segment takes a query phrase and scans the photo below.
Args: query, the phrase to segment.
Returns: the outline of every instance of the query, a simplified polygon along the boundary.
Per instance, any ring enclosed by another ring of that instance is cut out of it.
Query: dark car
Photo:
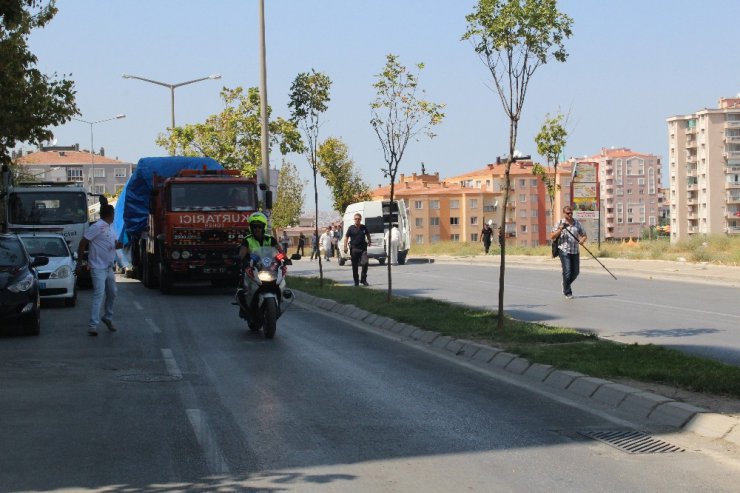
[[[35,267],[48,264],[48,258],[40,256],[30,257],[19,237],[13,234],[0,234],[0,321],[4,327],[10,322],[16,322],[22,324],[25,335],[38,335],[40,331],[40,293],[38,277]]]

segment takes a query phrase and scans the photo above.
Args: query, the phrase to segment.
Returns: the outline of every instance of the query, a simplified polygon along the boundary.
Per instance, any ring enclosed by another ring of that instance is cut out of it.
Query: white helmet
[[[491,226],[493,225],[493,221],[489,219],[487,223],[490,227]]]

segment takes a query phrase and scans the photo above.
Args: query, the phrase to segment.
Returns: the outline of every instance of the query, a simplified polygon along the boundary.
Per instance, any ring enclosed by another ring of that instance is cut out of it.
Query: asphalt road
[[[573,286],[575,299],[567,300],[562,296],[560,266],[556,259],[546,263],[534,258],[530,266],[520,261],[506,264],[505,313],[517,319],[573,328],[596,333],[601,337],[623,342],[662,345],[740,366],[740,305],[737,301],[737,288],[723,284],[715,284],[689,277],[659,280],[646,275],[626,275],[616,268],[617,281],[601,268],[583,270]],[[496,310],[498,306],[499,265],[489,261],[449,262],[413,262],[393,268],[393,293],[399,296],[422,296]],[[327,277],[351,284],[352,277],[350,264],[341,267],[334,261],[322,264]],[[372,288],[387,289],[387,267],[371,260],[368,277]],[[317,261],[299,260],[291,268],[292,275],[318,275]]]
[[[121,330],[91,338],[85,335],[90,292],[81,292],[78,308],[44,307],[41,337],[0,337],[0,444],[0,493],[27,491],[169,492],[174,491],[416,491],[435,492],[464,491],[736,491],[740,475],[737,459],[714,456],[687,436],[656,435],[687,447],[682,453],[632,455],[579,435],[583,431],[626,429],[631,425],[579,403],[556,398],[399,341],[343,319],[295,305],[280,320],[276,339],[269,341],[247,331],[230,302],[230,290],[197,287],[179,288],[174,296],[163,296],[132,280],[121,280],[116,320]]]

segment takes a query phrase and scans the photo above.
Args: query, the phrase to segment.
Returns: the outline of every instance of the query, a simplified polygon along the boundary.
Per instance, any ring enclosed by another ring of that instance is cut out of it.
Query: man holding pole
[[[571,286],[579,274],[580,265],[579,250],[579,246],[583,245],[587,239],[586,231],[577,220],[573,218],[573,212],[571,206],[565,206],[563,209],[564,216],[553,229],[551,235],[551,240],[558,242],[559,253],[562,269],[562,283],[563,293],[566,299],[573,299]]]

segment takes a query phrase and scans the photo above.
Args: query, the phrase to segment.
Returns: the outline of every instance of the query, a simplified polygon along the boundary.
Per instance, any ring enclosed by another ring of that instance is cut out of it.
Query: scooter
[[[275,336],[277,319],[283,314],[294,300],[294,296],[291,290],[286,287],[285,278],[287,271],[287,266],[292,264],[291,260],[284,254],[273,247],[260,247],[257,251],[251,252],[249,257],[245,259],[246,263],[235,297],[235,304],[240,307],[240,316],[246,319],[250,330],[255,331],[263,330],[265,338],[271,339]]]

